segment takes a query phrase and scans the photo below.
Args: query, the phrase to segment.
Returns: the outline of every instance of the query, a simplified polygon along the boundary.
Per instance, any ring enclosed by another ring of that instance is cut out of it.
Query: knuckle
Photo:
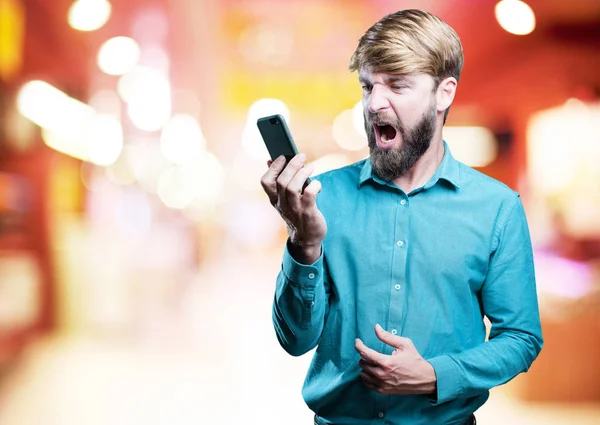
[[[271,182],[266,178],[262,178],[260,182],[261,184],[261,185],[265,191],[268,191],[272,186]]]
[[[412,340],[408,338],[404,337],[401,337],[400,342],[404,345],[412,347],[413,345]]]

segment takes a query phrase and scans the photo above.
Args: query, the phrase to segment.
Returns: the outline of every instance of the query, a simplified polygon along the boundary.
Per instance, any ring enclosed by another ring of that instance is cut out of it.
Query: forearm
[[[428,360],[434,368],[437,378],[437,403],[443,403],[458,397],[469,397],[505,383],[520,373],[527,371],[541,350],[542,344],[541,332],[530,333],[523,331],[508,330],[501,333],[494,338],[478,346],[460,353],[439,356]]]
[[[272,313],[273,322],[278,339],[283,348],[290,354],[296,356],[302,355],[316,346],[323,330],[328,301],[328,297],[325,289],[323,263],[322,256],[318,257],[316,261],[310,265],[303,265],[293,259],[286,248],[283,261],[282,269],[278,275]]]
[[[487,276],[480,294],[483,311],[492,324],[489,341],[463,352],[444,355],[429,360],[436,372],[438,391],[438,404],[456,397],[474,395],[505,383],[520,373],[528,370],[542,348],[543,343],[536,288],[533,256],[526,219],[520,199],[516,197],[513,203],[501,217],[495,230]]]

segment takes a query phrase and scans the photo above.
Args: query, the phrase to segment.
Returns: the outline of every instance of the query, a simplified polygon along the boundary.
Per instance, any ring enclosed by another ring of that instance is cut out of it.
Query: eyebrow
[[[393,76],[385,77],[384,79],[386,84],[395,83],[399,82],[410,83],[410,79],[405,75],[391,75]],[[358,81],[362,84],[372,84],[372,80],[367,77],[363,76],[359,76]]]

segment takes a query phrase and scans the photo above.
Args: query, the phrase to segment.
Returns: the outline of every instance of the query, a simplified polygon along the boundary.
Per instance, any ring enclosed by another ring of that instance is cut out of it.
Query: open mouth
[[[374,123],[373,127],[374,127],[375,131],[378,136],[378,139],[384,144],[388,144],[392,142],[396,137],[397,131],[395,127],[387,123]]]

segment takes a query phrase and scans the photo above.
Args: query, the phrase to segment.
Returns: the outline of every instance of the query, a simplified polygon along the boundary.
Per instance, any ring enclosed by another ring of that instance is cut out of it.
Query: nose
[[[387,108],[389,105],[389,101],[386,96],[384,87],[378,85],[374,85],[367,99],[367,106],[370,112],[375,113],[382,110]]]

